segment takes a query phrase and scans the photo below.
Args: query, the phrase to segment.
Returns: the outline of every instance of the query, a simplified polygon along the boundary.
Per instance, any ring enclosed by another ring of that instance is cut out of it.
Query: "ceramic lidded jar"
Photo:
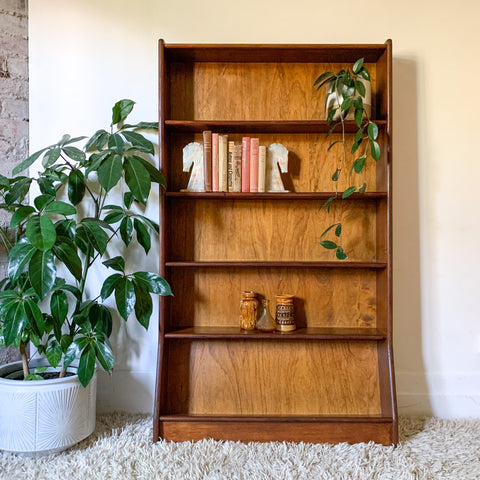
[[[276,295],[276,330],[284,332],[288,331],[292,331],[296,329],[295,317],[294,302],[294,295],[286,294]]]
[[[242,294],[240,304],[240,328],[246,330],[254,330],[256,327],[257,315],[259,303],[255,292],[251,291],[243,291]]]

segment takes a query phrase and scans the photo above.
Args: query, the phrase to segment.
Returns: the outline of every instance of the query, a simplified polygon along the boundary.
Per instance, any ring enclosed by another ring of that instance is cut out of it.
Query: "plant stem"
[[[28,362],[28,358],[27,357],[25,343],[21,342],[19,347],[22,360],[22,364],[24,376],[24,378],[28,378],[26,377],[31,374],[30,373]]]

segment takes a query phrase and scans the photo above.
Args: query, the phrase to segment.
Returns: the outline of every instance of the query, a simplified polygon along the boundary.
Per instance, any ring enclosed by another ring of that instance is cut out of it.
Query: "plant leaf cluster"
[[[1,237],[8,250],[8,277],[0,281],[0,345],[20,347],[31,341],[53,367],[62,366],[61,376],[75,359],[79,359],[78,376],[84,387],[91,380],[97,361],[107,372],[113,368],[114,358],[109,338],[112,331],[112,312],[104,303],[113,292],[116,310],[125,321],[132,315],[147,329],[152,312],[152,295],[171,295],[170,285],[159,275],[151,272],[129,272],[121,255],[109,259],[109,244],[118,236],[128,248],[134,237],[146,255],[150,249],[152,236],[158,234],[158,225],[141,213],[149,197],[153,182],[165,187],[164,177],[151,162],[155,146],[140,132],[159,128],[157,123],[123,124],[135,104],[126,98],[113,105],[111,130],[97,130],[82,147],[75,146],[87,138],[65,135],[56,143],[34,153],[14,169],[12,178],[0,177],[1,207],[12,214],[8,231],[0,231]],[[88,298],[86,286],[92,264],[100,262],[117,272],[104,280],[99,296]],[[21,173],[41,158],[43,168],[36,179]],[[125,189],[121,205],[106,203],[110,193]],[[57,267],[65,265],[68,279],[57,276]],[[25,371],[25,379],[39,379],[38,372]],[[32,204],[26,204],[28,194]]]
[[[368,118],[367,112],[364,106],[364,100],[366,93],[364,82],[370,82],[370,74],[364,63],[364,59],[360,58],[352,65],[352,70],[342,69],[338,73],[324,72],[317,78],[314,84],[318,89],[326,87],[325,108],[327,112],[327,123],[330,127],[328,134],[330,136],[340,126],[342,138],[331,143],[327,151],[331,150],[336,144],[341,144],[342,152],[339,158],[336,169],[331,178],[335,185],[335,193],[322,204],[330,212],[334,202],[339,199],[346,199],[356,192],[361,194],[365,193],[367,186],[366,182],[362,182],[361,186],[352,185],[345,189],[340,196],[338,190],[338,182],[345,169],[347,147],[346,142],[345,122],[351,112],[357,129],[349,152],[356,157],[349,169],[350,177],[353,173],[363,176],[368,156],[378,161],[381,155],[381,149],[377,140],[379,132],[377,124]],[[336,257],[341,260],[349,258],[339,243],[342,230],[341,221],[331,225],[322,233],[322,237],[335,228],[336,241],[324,240],[319,243],[328,250],[336,250]],[[332,96],[334,100],[333,106],[327,111]]]

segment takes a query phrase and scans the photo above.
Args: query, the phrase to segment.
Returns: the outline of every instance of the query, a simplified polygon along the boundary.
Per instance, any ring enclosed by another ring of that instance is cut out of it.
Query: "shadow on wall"
[[[418,125],[418,94],[417,75],[418,63],[414,57],[394,57],[393,64],[393,120],[394,124],[393,139],[394,150],[393,161],[393,218],[394,240],[393,257],[394,279],[394,346],[397,387],[398,409],[401,414],[431,414],[431,408],[423,358],[420,259],[419,190]]]

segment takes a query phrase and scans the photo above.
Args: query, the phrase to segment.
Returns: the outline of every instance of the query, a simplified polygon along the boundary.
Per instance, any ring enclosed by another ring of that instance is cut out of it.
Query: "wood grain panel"
[[[380,410],[376,342],[330,342],[326,341],[310,342],[297,341],[293,343],[271,341],[239,342],[217,340],[211,341],[176,342],[170,346],[169,372],[169,396],[168,413],[198,415],[380,415]]]
[[[258,137],[261,145],[269,146],[273,143],[282,143],[289,151],[289,158],[288,173],[282,176],[285,188],[292,191],[301,192],[312,192],[335,191],[335,183],[330,179],[337,168],[337,159],[341,153],[341,144],[337,144],[328,152],[329,144],[342,139],[341,135],[336,133],[327,138],[327,134],[251,134]],[[365,181],[368,187],[366,191],[385,191],[385,163],[383,159],[377,163],[369,156],[364,172],[358,175],[354,172],[350,175],[351,166],[359,154],[354,155],[350,154],[350,147],[353,142],[354,135],[347,134],[347,145],[346,160],[343,165],[344,173],[339,177],[338,188],[340,192],[352,185],[361,186]],[[183,148],[192,141],[203,143],[202,134],[175,133],[170,135],[171,169],[168,185],[170,191],[179,191],[187,186],[189,174],[183,172]],[[241,144],[242,135],[251,135],[247,131],[240,134],[230,134],[229,139]],[[379,138],[380,145],[384,146],[385,135],[381,132]]]
[[[311,423],[297,422],[283,423],[267,422],[203,421],[161,421],[162,438],[168,441],[198,441],[208,437],[217,440],[225,440],[249,442],[264,442],[275,441],[319,443],[338,443],[342,442],[355,443],[372,441],[385,445],[392,445],[392,424],[385,422],[372,423],[354,422],[346,422]]]
[[[332,235],[322,238],[322,234],[328,226],[339,221],[343,223],[342,244],[351,261],[376,261],[375,233],[376,200],[337,202],[329,215],[325,209],[320,209],[320,202],[301,200],[296,201],[286,200],[228,200],[220,202],[201,199],[195,200],[175,199],[170,206],[171,218],[176,221],[168,233],[167,247],[169,251],[167,255],[169,261],[190,260],[198,261],[235,260],[287,261],[336,260],[333,250],[327,250],[320,245],[320,240],[331,237],[336,238]]]
[[[325,71],[336,72],[343,68],[350,68],[352,64],[330,63],[223,63],[209,62],[183,63],[170,63],[170,109],[171,119],[212,120],[310,120],[326,118],[324,110],[325,89],[317,90],[313,85],[317,77]],[[376,64],[367,64],[371,74],[372,94],[376,92]]]
[[[239,307],[241,291],[249,290],[254,291],[270,300],[272,316],[275,308],[275,295],[283,293],[293,293],[296,297],[295,302],[297,325],[301,327],[354,327],[377,328],[376,282],[377,276],[375,271],[363,270],[309,269],[283,268],[244,268],[240,269],[226,268],[204,269],[190,268],[186,269],[176,268],[171,271],[170,282],[175,295],[171,299],[171,312],[170,328],[187,326],[228,326],[237,327],[239,323]]]

